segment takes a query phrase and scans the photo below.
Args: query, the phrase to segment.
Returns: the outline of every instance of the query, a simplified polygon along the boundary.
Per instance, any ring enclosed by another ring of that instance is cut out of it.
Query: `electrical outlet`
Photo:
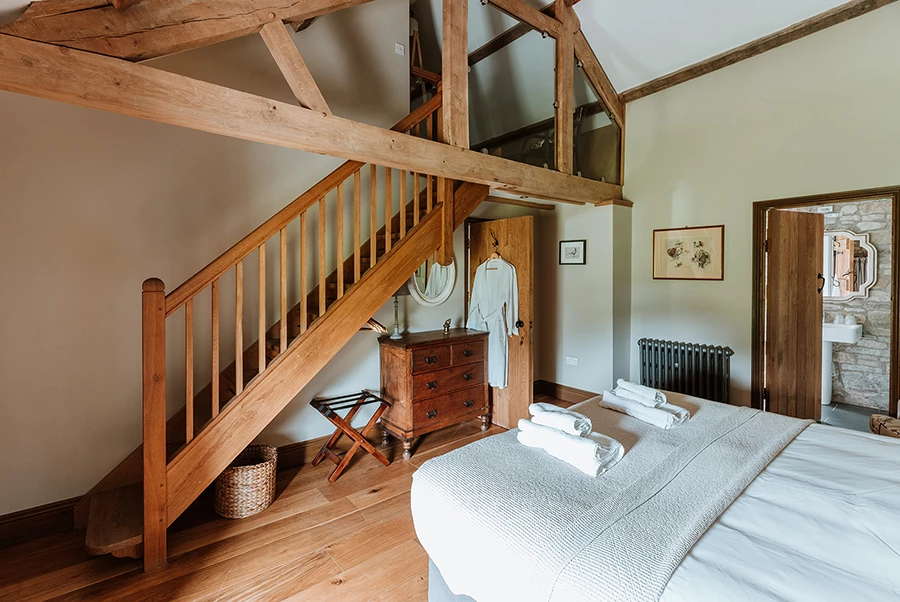
[[[566,356],[566,364],[569,365],[573,366],[577,366],[579,365],[579,361],[578,357]]]
[[[406,49],[404,44],[395,42],[395,53],[401,56],[405,56],[405,51]]]

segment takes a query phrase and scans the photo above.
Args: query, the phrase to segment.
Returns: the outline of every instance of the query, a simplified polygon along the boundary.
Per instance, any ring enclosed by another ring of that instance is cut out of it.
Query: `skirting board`
[[[80,496],[0,516],[0,550],[25,542],[74,529],[74,508],[81,498]],[[285,445],[278,448],[277,470],[294,468],[311,462],[315,455],[330,437],[325,436],[313,440]]]
[[[0,549],[9,547],[38,538],[74,529],[74,508],[81,498],[76,497],[0,516]]]
[[[534,390],[535,394],[543,394],[570,403],[578,403],[599,395],[596,393],[543,380],[537,380],[534,384]]]

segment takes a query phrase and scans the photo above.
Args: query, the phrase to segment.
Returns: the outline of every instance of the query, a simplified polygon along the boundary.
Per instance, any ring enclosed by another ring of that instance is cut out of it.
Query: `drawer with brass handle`
[[[443,394],[478,384],[483,383],[485,378],[483,364],[471,364],[447,368],[442,370],[418,374],[413,376],[413,402]]]
[[[412,352],[412,371],[414,374],[448,367],[451,365],[451,351],[446,347],[441,347],[437,348],[428,348]]]
[[[452,364],[456,366],[464,364],[477,363],[483,362],[485,354],[485,346],[483,341],[479,340],[464,342],[452,345]]]
[[[414,420],[429,423],[436,423],[451,419],[458,419],[465,415],[478,416],[483,413],[484,407],[482,403],[477,403],[476,399],[480,401],[484,396],[480,386],[475,388],[458,391],[424,401],[413,406]]]

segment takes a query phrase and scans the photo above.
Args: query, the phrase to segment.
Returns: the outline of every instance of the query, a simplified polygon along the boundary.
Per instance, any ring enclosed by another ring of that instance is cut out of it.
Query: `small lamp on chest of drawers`
[[[394,295],[394,325],[392,334],[390,335],[390,339],[394,340],[398,340],[402,338],[399,316],[399,296],[409,296],[410,294],[408,287],[405,283]]]

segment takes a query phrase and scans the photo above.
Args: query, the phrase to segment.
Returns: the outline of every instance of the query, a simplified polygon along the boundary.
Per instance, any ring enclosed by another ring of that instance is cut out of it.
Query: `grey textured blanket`
[[[411,505],[419,539],[453,590],[484,602],[513,600],[543,602],[611,601],[646,602],[658,600],[675,568],[701,535],[773,458],[810,422],[671,394],[670,401],[691,411],[693,418],[680,427],[665,431],[600,407],[593,399],[572,408],[592,419],[594,430],[618,439],[626,448],[625,457],[605,475],[592,479],[541,451],[519,445],[513,431],[480,441],[425,463],[414,475]]]

